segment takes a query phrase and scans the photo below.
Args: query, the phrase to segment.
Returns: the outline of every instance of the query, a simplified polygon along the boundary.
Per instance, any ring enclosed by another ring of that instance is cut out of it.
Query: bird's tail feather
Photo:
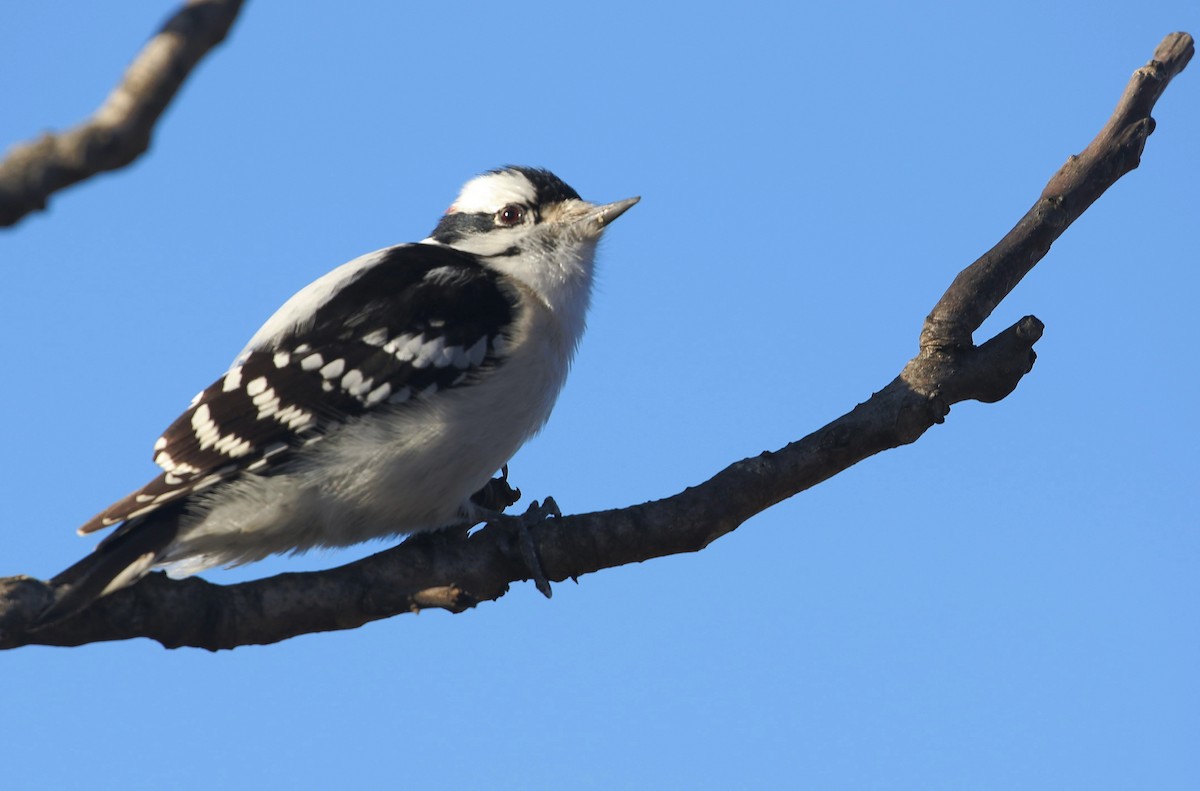
[[[51,579],[50,584],[55,594],[55,601],[41,616],[41,624],[47,624],[78,612],[103,596],[132,584],[158,563],[177,534],[181,506],[168,506],[141,520],[126,522],[97,546],[93,552]]]

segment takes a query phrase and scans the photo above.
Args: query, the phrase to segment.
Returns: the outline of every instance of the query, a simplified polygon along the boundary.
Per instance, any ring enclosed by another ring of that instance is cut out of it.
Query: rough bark
[[[0,163],[0,227],[13,226],[30,213],[45,209],[51,194],[100,173],[127,166],[148,150],[156,123],[201,59],[226,37],[241,8],[242,0],[190,0],[151,38],[126,71],[118,85],[92,116],[77,126],[62,133],[45,133],[33,141],[14,146]]]
[[[995,402],[1008,395],[1032,367],[1043,324],[1029,315],[980,346],[972,338],[984,320],[1046,253],[1054,241],[1115,181],[1138,165],[1147,136],[1155,129],[1149,112],[1171,79],[1183,70],[1195,50],[1191,36],[1179,32],[1164,38],[1150,63],[1135,72],[1109,122],[1080,155],[1072,156],[1050,181],[1037,202],[997,245],[960,273],[924,321],[917,354],[893,381],[842,417],[779,450],[733,463],[704,483],[664,499],[615,510],[551,519],[531,529],[547,577],[559,581],[604,569],[676,553],[698,551],[753,516],[879,452],[917,441],[932,425],[942,422],[953,404],[967,400]],[[51,596],[43,582],[23,576],[0,580],[0,648],[30,644],[73,645],[146,636],[169,647],[196,646],[212,650],[279,641],[300,634],[356,627],[370,621],[435,606],[456,613],[504,595],[510,583],[528,575],[508,532],[488,526],[470,537],[423,536],[359,561],[327,571],[285,575],[224,587],[196,579],[172,581],[156,573],[69,619],[37,631],[27,628]]]

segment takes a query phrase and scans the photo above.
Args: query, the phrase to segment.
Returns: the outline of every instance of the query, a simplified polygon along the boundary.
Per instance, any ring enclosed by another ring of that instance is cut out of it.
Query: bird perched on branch
[[[314,547],[346,546],[370,539],[478,523],[496,515],[471,498],[548,419],[584,330],[597,242],[606,226],[637,202],[637,197],[597,206],[586,201],[548,170],[508,166],[470,180],[427,239],[372,252],[340,266],[295,294],[262,326],[227,371],[202,392],[154,444],[154,460],[163,473],[82,525],[81,534],[118,526],[91,554],[50,581],[57,597],[42,621],[59,619],[163,566],[175,577]]]

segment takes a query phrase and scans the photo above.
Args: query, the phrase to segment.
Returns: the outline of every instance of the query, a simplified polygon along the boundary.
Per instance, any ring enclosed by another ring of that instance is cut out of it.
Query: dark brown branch
[[[780,450],[737,462],[702,484],[665,499],[617,510],[572,516],[543,523],[532,530],[547,577],[557,581],[624,564],[701,549],[755,515],[881,451],[912,443],[947,415],[951,405],[965,400],[998,401],[1012,391],[1034,363],[1033,347],[1044,329],[1035,317],[1026,317],[985,343],[975,347],[972,334],[1069,225],[1120,176],[1137,166],[1144,140],[1154,127],[1148,114],[1169,80],[1184,68],[1194,49],[1187,34],[1172,34],[1160,46],[1154,62],[1135,73],[1112,119],[1092,144],[1055,175],[1036,205],[1000,243],[959,275],[924,323],[919,352],[895,380],[844,416]],[[170,647],[185,645],[216,649],[282,640],[303,633],[352,628],[373,620],[432,607],[458,612],[503,595],[511,582],[525,578],[525,570],[505,533],[488,527],[467,539],[424,536],[357,562],[330,571],[283,575],[239,585],[217,586],[198,579],[174,582],[159,573],[104,599],[70,619],[38,631],[27,629],[50,595],[43,583],[23,576],[0,581],[0,649],[29,644],[71,645],[144,636]]]
[[[1112,184],[1138,166],[1147,137],[1155,130],[1150,111],[1171,80],[1185,68],[1194,53],[1194,40],[1187,33],[1169,34],[1155,50],[1154,59],[1134,73],[1110,120],[1081,154],[1072,156],[1050,181],[1036,204],[997,245],[959,275],[928,316],[921,338],[922,352],[931,355],[970,347],[972,334],[1016,285],[1043,258],[1054,241]]]
[[[45,209],[49,195],[97,174],[127,166],[148,149],[156,123],[199,61],[226,37],[240,10],[243,0],[192,0],[172,16],[136,57],[113,92],[87,121],[61,134],[47,133],[33,141],[14,146],[0,164],[0,226],[11,226],[31,212]]]

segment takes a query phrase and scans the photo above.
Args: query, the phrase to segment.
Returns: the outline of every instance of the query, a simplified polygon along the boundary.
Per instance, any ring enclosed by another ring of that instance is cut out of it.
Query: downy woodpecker
[[[366,254],[329,272],[294,295],[262,326],[226,372],[202,392],[154,444],[154,460],[163,473],[82,525],[83,534],[118,525],[93,553],[51,580],[57,598],[44,620],[61,618],[163,566],[175,577],[316,547],[345,546],[375,538],[477,523],[492,515],[471,498],[546,423],[584,330],[597,242],[606,226],[636,203],[638,197],[594,206],[547,170],[508,166],[470,180],[428,238]]]

